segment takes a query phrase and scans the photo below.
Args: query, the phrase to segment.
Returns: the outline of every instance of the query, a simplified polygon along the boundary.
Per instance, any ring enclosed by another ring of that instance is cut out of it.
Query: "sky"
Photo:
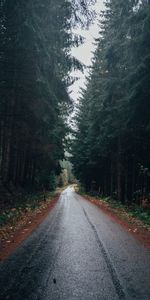
[[[71,54],[87,66],[90,66],[93,55],[94,49],[95,51],[94,39],[98,37],[99,28],[98,25],[98,21],[99,17],[97,16],[96,20],[95,18],[94,24],[92,24],[88,30],[80,30],[82,29],[75,30],[75,33],[77,33],[81,35],[85,38],[85,43],[77,48],[72,48]],[[75,101],[79,98],[80,92],[80,87],[84,87],[85,85],[85,76],[88,75],[88,69],[85,69],[84,74],[78,71],[72,73],[73,76],[78,76],[76,77],[81,78],[75,82],[71,87],[71,96],[74,100]],[[93,6],[98,15],[103,8],[104,10],[104,7],[103,0],[97,0],[97,3]]]

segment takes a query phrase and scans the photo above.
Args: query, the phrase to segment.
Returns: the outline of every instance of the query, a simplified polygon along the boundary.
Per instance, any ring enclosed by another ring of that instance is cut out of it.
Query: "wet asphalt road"
[[[58,203],[46,219],[22,245],[17,250],[9,259],[0,265],[0,299],[3,300],[7,299],[16,300],[24,299],[33,300],[73,300],[78,299],[82,300],[137,299],[141,300],[150,299],[150,254],[142,245],[111,219],[98,208],[76,194],[72,188],[67,188],[62,194]]]

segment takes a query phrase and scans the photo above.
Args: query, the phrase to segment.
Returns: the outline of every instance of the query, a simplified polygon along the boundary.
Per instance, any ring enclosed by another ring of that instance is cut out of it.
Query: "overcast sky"
[[[86,39],[84,44],[77,48],[73,48],[72,51],[72,55],[74,56],[87,66],[91,65],[91,60],[93,56],[92,52],[95,50],[94,41],[95,38],[98,37],[98,30],[99,32],[98,21],[99,17],[97,15],[97,19],[95,19],[95,23],[90,26],[89,30],[77,30],[75,31],[85,37],[85,39]],[[80,87],[83,87],[85,83],[85,77],[87,74],[88,70],[85,70],[84,74],[83,74],[80,72],[75,72],[72,74],[81,78],[75,82],[72,86],[71,88],[72,92],[71,95],[74,100],[77,100],[78,96],[79,98],[79,93]],[[104,10],[103,0],[97,0],[97,2],[94,7],[94,8],[98,15],[103,8]]]

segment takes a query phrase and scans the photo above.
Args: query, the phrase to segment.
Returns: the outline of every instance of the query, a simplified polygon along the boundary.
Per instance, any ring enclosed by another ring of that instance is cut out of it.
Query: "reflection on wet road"
[[[148,251],[137,241],[98,208],[82,198],[74,192],[73,188],[69,187],[62,193],[58,203],[46,219],[22,245],[17,250],[9,259],[0,265],[0,269],[1,289],[0,293],[1,299],[8,299],[15,300],[26,299],[30,300],[34,299],[39,300],[72,300],[76,299],[87,300],[131,299],[150,300],[150,256]]]

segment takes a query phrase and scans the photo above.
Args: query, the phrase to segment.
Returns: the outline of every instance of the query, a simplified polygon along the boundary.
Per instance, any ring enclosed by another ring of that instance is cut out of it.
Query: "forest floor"
[[[60,194],[63,189],[56,189],[56,191],[52,193],[47,193],[45,200],[43,196],[38,199],[31,199],[25,204],[21,207],[18,207],[18,204],[13,207],[7,209],[1,213],[0,219],[1,223],[0,230],[0,261],[6,259],[25,239],[36,229],[39,224],[41,224],[58,201]]]
[[[102,210],[114,221],[121,225],[122,226],[132,235],[140,241],[146,248],[150,250],[150,225],[146,224],[137,217],[133,216],[130,212],[126,210],[126,208],[122,206],[118,207],[112,202],[107,202],[102,199],[98,199],[95,197],[87,195],[88,194],[78,193],[85,199],[91,202]]]

